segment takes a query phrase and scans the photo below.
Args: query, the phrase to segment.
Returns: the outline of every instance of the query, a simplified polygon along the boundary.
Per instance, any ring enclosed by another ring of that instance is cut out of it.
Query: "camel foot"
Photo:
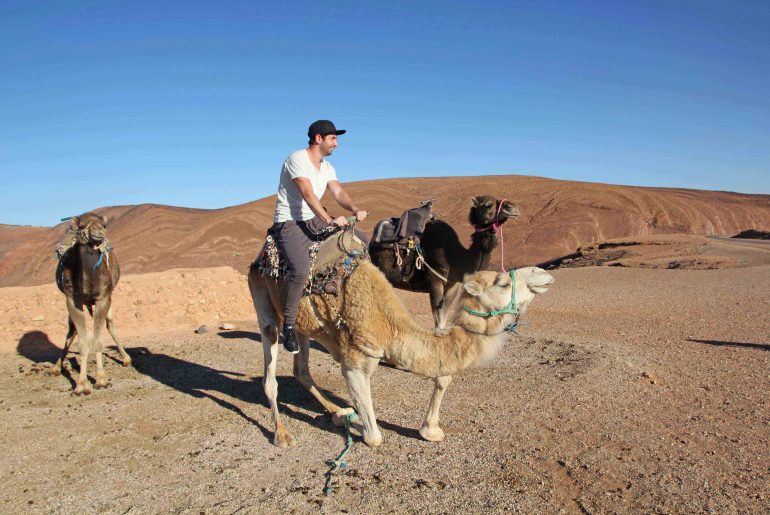
[[[378,447],[382,444],[383,438],[381,434],[371,435],[365,433],[363,437],[365,444],[371,447]]]
[[[50,368],[46,370],[46,374],[50,376],[60,376],[62,373],[62,367],[57,365],[52,368]]]
[[[101,371],[96,373],[96,379],[94,387],[97,389],[106,388],[110,386],[110,384],[106,376],[105,372]]]
[[[443,441],[445,437],[444,431],[438,426],[434,427],[430,427],[426,425],[424,425],[420,428],[419,433],[422,438],[428,441],[435,442]]]
[[[90,395],[92,391],[91,388],[90,383],[86,382],[85,384],[79,382],[73,392],[76,395]]]
[[[132,359],[129,357],[128,357],[122,361],[122,366],[125,367],[130,367],[132,364]]]
[[[295,445],[296,443],[295,439],[285,430],[280,431],[276,431],[273,441],[274,445],[280,448],[287,448]]]
[[[333,424],[337,427],[344,427],[344,420],[345,416],[351,413],[355,413],[354,409],[349,407],[350,408],[343,408],[336,412],[332,414],[332,420]],[[351,422],[354,422],[360,420],[357,414],[352,418]]]

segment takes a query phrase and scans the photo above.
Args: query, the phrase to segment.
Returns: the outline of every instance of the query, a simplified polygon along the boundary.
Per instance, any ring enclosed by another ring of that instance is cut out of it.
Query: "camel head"
[[[500,201],[491,196],[477,196],[472,198],[472,205],[469,217],[469,221],[477,230],[495,225],[499,226],[509,219],[514,219],[519,216],[519,211],[513,203],[507,200]]]
[[[70,230],[74,233],[78,243],[82,245],[90,245],[95,247],[100,245],[106,238],[106,230],[107,218],[92,212],[88,212],[78,216],[72,217],[70,223]]]
[[[506,272],[481,271],[468,276],[462,286],[455,293],[453,323],[472,331],[488,334],[514,323],[525,314],[529,304],[536,295],[545,293],[554,281],[554,277],[539,267],[526,267]],[[493,325],[492,320],[497,320]]]
[[[515,273],[517,285],[516,293],[520,316],[524,315],[529,304],[535,296],[546,292],[555,280],[552,275],[547,272],[543,269],[538,267],[530,266],[516,269]]]

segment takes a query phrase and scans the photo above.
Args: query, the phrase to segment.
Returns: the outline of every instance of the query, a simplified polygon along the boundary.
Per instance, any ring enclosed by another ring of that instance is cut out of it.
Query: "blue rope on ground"
[[[347,469],[349,465],[344,459],[347,454],[351,451],[354,442],[350,430],[350,425],[352,420],[357,417],[355,411],[344,416],[345,433],[346,441],[346,445],[344,449],[336,459],[328,461],[327,464],[332,468],[325,474],[326,480],[323,492],[327,496],[333,493],[332,478],[333,474],[338,471],[343,469]]]

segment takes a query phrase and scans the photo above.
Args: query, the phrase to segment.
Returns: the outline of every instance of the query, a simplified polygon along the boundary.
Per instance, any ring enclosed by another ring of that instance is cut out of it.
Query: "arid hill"
[[[664,234],[733,235],[749,229],[770,230],[770,195],[751,195],[712,191],[618,186],[511,175],[473,177],[394,179],[350,183],[346,186],[359,205],[371,212],[370,217],[361,227],[369,232],[378,219],[394,216],[428,198],[437,198],[433,209],[455,227],[463,241],[468,241],[471,231],[466,219],[471,196],[489,194],[514,200],[522,215],[504,227],[505,266],[517,266],[540,263],[572,253],[579,247],[618,238]],[[205,210],[156,205],[105,207],[95,210],[110,217],[109,233],[125,273],[145,273],[185,267],[207,267],[228,265],[242,271],[257,254],[272,216],[274,196],[240,205],[216,210]],[[25,227],[0,225],[0,287],[52,283],[55,266],[54,248],[67,227],[64,223],[51,228]],[[331,199],[324,201],[333,213],[340,211]],[[492,261],[499,264],[499,252]]]

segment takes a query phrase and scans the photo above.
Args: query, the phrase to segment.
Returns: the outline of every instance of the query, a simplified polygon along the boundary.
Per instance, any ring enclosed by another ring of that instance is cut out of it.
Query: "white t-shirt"
[[[274,223],[284,222],[289,220],[304,221],[312,219],[315,215],[303,198],[293,179],[300,177],[307,178],[310,182],[315,195],[320,200],[325,192],[328,182],[337,180],[336,171],[330,163],[325,160],[321,160],[320,171],[315,168],[311,161],[306,149],[302,149],[294,152],[288,156],[282,167],[275,208]]]

